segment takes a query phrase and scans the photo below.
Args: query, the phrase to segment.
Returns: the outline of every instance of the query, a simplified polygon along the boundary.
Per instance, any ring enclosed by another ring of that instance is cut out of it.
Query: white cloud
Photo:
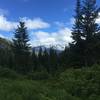
[[[100,24],[100,14],[99,12],[99,16],[97,20],[96,19],[96,23]]]
[[[68,28],[65,28],[61,29],[59,31],[55,32],[50,32],[52,33],[40,31],[36,32],[32,32],[31,37],[35,38],[31,40],[31,44],[34,46],[45,45],[58,45],[58,44],[62,46],[63,45],[65,45],[72,41],[71,36],[71,30]]]
[[[49,25],[48,23],[43,21],[41,18],[37,18],[31,19],[25,17],[20,19],[26,23],[26,27],[28,27],[28,29],[41,29],[50,27],[50,23]]]
[[[21,18],[21,20],[25,21],[26,25],[27,28],[33,30],[37,29],[41,29],[50,27],[50,25],[42,20],[43,19],[38,18],[32,19],[25,18]],[[0,15],[0,30],[5,31],[11,31],[17,27],[18,23],[19,22],[10,21],[6,20],[8,19],[2,15]]]
[[[15,29],[18,24],[17,22],[12,22],[7,20],[6,17],[5,17],[2,15],[0,15],[0,30],[5,31],[10,31],[14,29],[14,27]]]

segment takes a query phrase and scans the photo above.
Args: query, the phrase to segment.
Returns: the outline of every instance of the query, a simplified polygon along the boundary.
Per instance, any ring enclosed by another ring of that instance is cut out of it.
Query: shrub
[[[20,77],[20,75],[19,75],[14,71],[10,69],[6,68],[4,68],[0,67],[0,77],[2,78],[6,78],[15,79]]]
[[[48,72],[44,71],[39,71],[41,72],[34,72],[30,73],[27,75],[28,79],[37,80],[41,80],[50,78],[49,77],[49,76]]]

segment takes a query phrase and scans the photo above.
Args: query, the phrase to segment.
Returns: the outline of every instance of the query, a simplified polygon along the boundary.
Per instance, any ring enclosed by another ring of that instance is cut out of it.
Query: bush
[[[20,77],[20,75],[19,75],[14,71],[10,69],[6,68],[4,68],[0,67],[0,77],[2,78],[6,78],[15,79]]]
[[[49,76],[48,72],[44,71],[39,71],[41,72],[34,72],[30,73],[27,75],[28,79],[37,80],[41,80],[50,78],[49,77]]]

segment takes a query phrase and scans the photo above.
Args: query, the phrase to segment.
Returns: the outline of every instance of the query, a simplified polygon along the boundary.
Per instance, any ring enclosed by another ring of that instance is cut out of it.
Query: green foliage
[[[31,60],[30,57],[30,50],[29,52],[30,48],[30,44],[28,43],[29,41],[28,33],[27,32],[27,28],[25,27],[25,23],[24,22],[20,22],[19,25],[15,31],[14,36],[12,48],[14,53],[15,67],[14,69],[18,71],[19,73],[23,73],[24,74],[30,71],[31,70],[30,61]]]
[[[11,48],[11,43],[12,45],[11,41],[5,40],[7,39],[0,38],[0,65],[4,67],[12,68],[13,64],[13,54]]]
[[[97,17],[98,19],[100,8],[96,6],[96,0],[83,0],[83,2],[80,1],[82,0],[77,0],[76,10],[75,11],[76,15],[75,18],[75,22],[73,26],[72,35],[73,42],[70,45],[71,58],[68,59],[70,59],[70,63],[72,63],[72,66],[90,66],[98,62],[99,62],[100,56],[99,52],[100,50],[100,28],[98,27],[100,27],[96,22]]]
[[[0,99],[3,100],[99,100],[100,98],[100,65],[96,65],[96,64],[100,64],[100,30],[98,25],[96,22],[96,18],[97,20],[99,10],[96,6],[96,2],[93,2],[96,0],[86,0],[81,4],[80,0],[77,0],[76,13],[74,26],[72,32],[72,37],[74,41],[70,44],[70,46],[65,48],[64,52],[58,55],[55,49],[51,47],[49,51],[48,52],[45,48],[44,52],[41,47],[38,53],[34,50],[30,53],[29,39],[27,31],[27,29],[24,22],[20,22],[20,23],[17,29],[15,30],[13,42],[9,44],[7,41],[0,38],[0,65],[2,66],[0,69]],[[70,68],[65,71],[66,67],[70,67],[70,66],[75,68]],[[17,72],[23,74],[25,74],[22,79],[22,75],[18,74],[17,73]],[[92,65],[95,64],[93,67],[89,68],[88,66]],[[59,75],[60,71],[64,71],[64,72]],[[60,67],[59,68],[59,64],[64,66]],[[12,43],[12,47],[11,49],[11,45]],[[79,67],[81,66],[81,70]]]
[[[21,78],[21,76],[14,71],[10,69],[6,68],[4,68],[0,67],[0,77],[3,78],[14,79]]]
[[[98,66],[97,70],[96,67],[94,71],[94,67],[96,66],[94,66],[91,68],[75,69],[70,70],[72,69],[65,71],[67,72],[62,73],[60,78],[61,80],[62,87],[66,89],[66,91],[75,96],[77,96],[83,99],[84,100],[92,100],[90,99],[92,95],[93,96],[94,96],[95,99],[97,97],[98,98],[100,94],[99,95],[100,88],[100,84],[99,86],[100,82],[99,78],[100,76],[100,71],[98,70],[100,66]]]
[[[50,78],[46,80],[44,77],[40,78],[43,74],[40,74],[40,72],[38,72],[37,76],[34,72],[34,76],[36,80],[29,80],[33,78],[34,77],[30,75],[26,76],[28,77],[28,80],[26,79],[21,80],[17,78],[16,80],[11,80],[14,78],[9,78],[8,80],[8,77],[4,78],[0,78],[0,100],[99,100],[100,98],[100,79],[99,81],[100,75],[100,66],[98,65],[94,65],[94,66],[90,68],[74,69],[68,69],[59,75],[59,77],[50,79]],[[10,77],[8,73],[7,71],[7,75]],[[39,78],[38,76],[39,75]]]
[[[96,20],[98,17],[100,9],[96,5],[96,0],[83,0],[83,2],[80,1],[82,0],[76,0],[76,4],[75,13],[76,13],[74,17],[75,19],[74,24],[72,30],[72,36],[73,42],[69,44],[69,46],[65,48],[65,50],[61,53],[57,53],[59,52],[55,50],[55,47],[52,47],[48,49],[42,50],[42,48],[40,45],[40,49],[36,51],[31,49],[29,42],[29,37],[28,33],[27,28],[25,25],[25,22],[19,22],[19,24],[14,33],[14,37],[11,42],[5,39],[0,38],[0,65],[14,70],[19,73],[24,74],[26,74],[30,72],[35,72],[36,75],[37,76],[42,73],[38,71],[46,69],[46,71],[50,74],[54,76],[58,71],[63,71],[67,68],[71,67],[78,68],[84,66],[91,66],[94,64],[100,64],[100,30],[99,26],[96,22]],[[33,75],[34,76],[35,78],[35,75]]]
[[[82,18],[81,15],[82,17],[81,8],[81,2],[82,1],[78,0],[77,1],[75,12],[76,12],[75,18],[75,22],[73,27],[72,36],[72,37],[74,41],[74,43],[79,44],[80,44],[81,40],[82,40],[81,37],[81,22]]]
[[[27,77],[29,78],[27,79],[38,80],[44,80],[49,78],[49,75],[47,71],[38,71],[40,72],[35,72],[29,73]]]
[[[67,100],[65,99],[70,100],[81,100],[76,97],[69,95],[71,94],[65,93],[67,92],[63,89],[58,89],[54,88],[54,89],[49,87],[49,86],[47,87],[43,85],[46,83],[41,82],[41,83],[33,81],[28,80],[20,81],[17,80],[15,81],[3,79],[3,80],[0,81],[0,100]]]

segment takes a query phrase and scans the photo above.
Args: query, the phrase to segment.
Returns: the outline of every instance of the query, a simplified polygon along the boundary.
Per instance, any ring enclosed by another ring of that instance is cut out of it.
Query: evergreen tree
[[[69,60],[72,58],[69,58],[73,56],[70,55],[70,47],[66,46],[64,50],[64,52],[63,50],[60,54],[60,63],[62,68],[63,66],[63,69],[62,70],[66,68],[66,67],[70,67],[69,62]]]
[[[82,10],[81,12],[82,8],[80,0],[77,0],[76,5],[76,9],[75,10],[76,14],[74,18],[75,18],[75,22],[73,26],[72,33],[72,37],[73,41],[70,45],[70,53],[71,51],[70,56],[72,56],[68,59],[70,59],[70,63],[72,63],[69,65],[76,66],[82,66],[83,65],[83,61],[84,49],[83,50],[84,46],[84,41],[82,31]]]
[[[32,65],[33,71],[36,71],[38,67],[38,59],[35,49],[33,49],[32,54]]]
[[[75,44],[79,44],[81,40],[81,22],[82,18],[81,13],[81,7],[80,0],[77,0],[76,10],[75,8],[75,10],[76,14],[74,18],[75,18],[75,23],[73,27],[72,34],[72,39],[74,40],[73,43]]]
[[[13,50],[15,55],[15,59],[16,67],[15,69],[19,72],[24,73],[29,72],[27,71],[31,70],[29,65],[30,55],[30,51],[29,53],[30,47],[28,41],[29,43],[29,37],[27,32],[27,28],[25,27],[25,23],[24,22],[20,22],[18,28],[15,30],[13,42]]]
[[[87,42],[91,41],[92,40],[93,40],[94,35],[98,33],[100,30],[98,24],[97,25],[96,20],[98,17],[98,13],[99,15],[100,7],[99,9],[96,5],[96,0],[85,0],[83,1],[82,14],[82,31],[83,35]]]
[[[97,54],[95,53],[97,52],[95,48],[96,47],[95,44],[96,42],[98,45],[97,35],[99,31],[100,33],[100,29],[97,23],[96,24],[96,20],[98,17],[98,13],[100,9],[96,6],[96,0],[84,0],[82,5],[80,8],[80,0],[77,0],[76,14],[75,18],[75,22],[72,33],[72,37],[74,41],[71,45],[70,43],[70,49],[72,53],[71,57],[72,56],[73,56],[71,60],[73,61],[71,62],[75,62],[75,65],[82,65],[80,66],[84,65],[86,66],[94,64],[96,62],[95,58]]]
[[[38,70],[42,70],[44,66],[43,65],[43,51],[42,47],[39,48],[38,57]]]
[[[54,74],[57,69],[58,65],[58,61],[57,63],[58,59],[56,50],[52,47],[50,47],[49,56],[49,69],[50,73]]]
[[[3,67],[12,68],[13,66],[13,54],[11,48],[11,43],[12,45],[11,41],[7,40],[3,38],[0,38],[0,65]]]
[[[96,54],[96,52],[99,50],[95,51],[97,50],[94,48],[98,48],[94,45],[99,44],[97,43],[100,41],[100,38],[98,42],[98,40],[97,40],[96,36],[99,34],[100,30],[99,26],[96,22],[97,17],[98,19],[98,13],[99,15],[100,7],[99,9],[96,5],[96,0],[85,0],[83,1],[82,14],[82,30],[83,36],[85,40],[85,49],[84,53],[85,59],[85,64],[87,65],[91,65],[95,63],[96,63],[96,59],[95,57],[100,53]]]
[[[48,73],[49,71],[49,55],[47,50],[46,47],[43,53],[43,64],[45,68],[47,71]]]

